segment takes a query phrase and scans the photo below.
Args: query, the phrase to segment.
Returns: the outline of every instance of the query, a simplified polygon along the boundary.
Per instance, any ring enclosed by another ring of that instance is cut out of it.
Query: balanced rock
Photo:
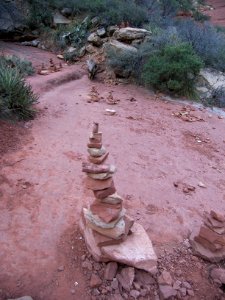
[[[98,157],[102,156],[106,153],[106,149],[103,147],[99,149],[97,148],[88,148],[88,151],[90,155],[94,157]]]
[[[103,229],[114,229],[121,219],[125,214],[125,209],[123,209],[121,210],[117,219],[108,223],[105,222],[101,220],[101,219],[98,215],[94,215],[91,210],[84,208],[83,207],[83,211],[84,217],[87,223],[87,225],[93,229],[95,229],[95,227],[99,227],[98,228],[97,232],[99,232],[98,230]],[[117,226],[120,228],[125,226],[125,224],[121,223]]]
[[[97,199],[104,200],[109,196],[115,193],[116,191],[114,184],[113,183],[110,187],[102,190],[98,190],[94,191],[94,194]]]
[[[82,166],[82,171],[88,173],[96,174],[103,173],[107,173],[109,172],[114,173],[115,171],[115,166],[113,165],[104,165],[96,166],[95,164],[83,163]]]
[[[114,226],[113,222],[109,223],[106,223],[107,226],[109,224],[114,227],[105,228],[105,224],[100,227],[101,226],[96,226],[95,223],[93,223],[88,220],[86,220],[86,224],[95,231],[105,236],[109,237],[113,239],[122,239],[125,235],[126,229],[126,225],[124,219],[122,218],[125,213],[125,211],[122,211],[119,221],[118,221]],[[111,225],[112,223],[113,225]]]
[[[123,198],[119,195],[117,193],[113,193],[115,194],[112,194],[108,196],[98,200],[98,199],[97,197],[97,201],[101,201],[103,203],[114,204],[118,204],[123,202]]]
[[[89,156],[88,158],[89,162],[96,164],[100,164],[104,162],[107,158],[109,154],[109,152],[106,153],[102,156],[101,157],[97,157]]]
[[[112,178],[110,178],[103,180],[95,180],[89,177],[87,177],[86,180],[86,186],[87,188],[92,190],[95,191],[103,190],[114,186],[114,183]]]
[[[122,209],[122,204],[114,204],[100,203],[96,201],[92,203],[90,207],[91,212],[95,215],[98,215],[100,219],[107,223],[109,223],[118,219],[120,215],[120,213]]]

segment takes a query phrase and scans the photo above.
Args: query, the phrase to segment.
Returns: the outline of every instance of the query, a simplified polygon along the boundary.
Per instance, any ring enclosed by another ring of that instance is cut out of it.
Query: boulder
[[[87,37],[88,42],[92,43],[94,46],[99,47],[103,44],[103,42],[101,38],[99,37],[97,33],[91,33],[88,38]]]
[[[158,284],[161,285],[171,285],[173,284],[173,280],[169,272],[168,272],[164,270],[158,278]]]
[[[6,1],[1,1],[0,6],[0,36],[2,35],[15,34],[22,33],[25,28],[26,28],[24,20],[24,18],[15,3]]]
[[[55,25],[62,24],[69,24],[72,22],[61,14],[62,13],[56,12],[53,17],[53,22]]]
[[[127,28],[122,28],[117,30],[114,32],[113,37],[117,40],[126,42],[130,42],[134,40],[140,39],[144,39],[147,35],[151,35],[151,32],[144,29],[137,28],[125,27]]]
[[[139,223],[134,223],[131,229],[131,234],[127,236],[127,239],[122,243],[118,245],[114,245],[110,246],[102,247],[102,252],[104,256],[109,258],[109,260],[114,261],[131,266],[136,267],[134,268],[142,269],[153,274],[155,274],[157,270],[157,257],[153,248],[152,243],[143,227]]]
[[[118,41],[114,40],[107,43],[104,46],[107,54],[108,53],[112,53],[114,58],[114,62],[118,61],[118,63],[114,63],[113,66],[111,64],[111,68],[115,75],[121,78],[127,78],[131,75],[132,69],[132,67],[128,64],[129,65],[124,65],[124,63],[121,63],[121,57],[130,57],[135,56],[137,52],[136,48],[130,45],[127,45]]]
[[[103,37],[106,35],[106,31],[104,27],[100,28],[97,30],[97,35],[102,38]]]
[[[177,291],[172,288],[171,286],[167,285],[159,285],[159,289],[160,297],[161,300],[170,299],[173,297],[175,297],[177,295]]]

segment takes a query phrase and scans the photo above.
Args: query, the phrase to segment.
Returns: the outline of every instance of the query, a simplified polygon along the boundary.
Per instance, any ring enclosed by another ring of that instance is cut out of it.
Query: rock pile
[[[84,207],[80,226],[82,231],[89,251],[97,261],[116,261],[142,269],[154,273],[156,270],[157,259],[151,242],[147,234],[142,226],[136,223],[126,213],[126,211],[123,207],[123,198],[117,194],[113,179],[113,175],[116,170],[115,166],[111,164],[104,164],[109,155],[102,143],[102,134],[99,130],[99,124],[94,122],[93,130],[88,142],[88,162],[83,163],[81,170],[87,174],[86,183],[87,188],[93,191],[95,199],[88,209]]]
[[[193,231],[190,237],[190,242],[192,246],[193,250],[195,254],[200,256],[203,258],[212,262],[218,262],[221,260],[225,259],[225,217],[222,215],[214,211],[210,211],[212,212],[206,214],[204,218],[204,223],[200,227]]]

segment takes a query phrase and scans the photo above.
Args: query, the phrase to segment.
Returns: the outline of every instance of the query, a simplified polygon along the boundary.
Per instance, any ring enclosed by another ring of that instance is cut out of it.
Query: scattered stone
[[[112,116],[116,114],[116,110],[112,109],[105,109],[105,113],[108,115]]]
[[[191,284],[186,281],[185,280],[182,284],[182,286],[186,288],[187,289],[192,289],[192,286],[190,285]]]
[[[179,290],[181,286],[181,281],[177,280],[176,280],[173,285],[173,287],[175,290]]]
[[[72,289],[70,290],[71,294],[75,294],[75,289]]]
[[[121,285],[126,291],[130,291],[134,280],[135,272],[134,268],[130,267],[129,267],[122,269],[121,273],[116,275],[118,276],[116,277]]]
[[[96,34],[98,33],[91,33],[88,38],[87,37],[88,42],[92,43],[93,45],[98,47],[102,45],[103,43],[102,39]]]
[[[92,288],[96,288],[100,286],[101,286],[102,282],[102,281],[98,275],[94,274],[92,274],[90,282],[90,287]]]
[[[206,188],[206,185],[204,183],[200,182],[198,184],[199,187]]]
[[[183,287],[179,289],[180,292],[183,297],[186,296],[187,292],[186,288]]]
[[[59,266],[57,270],[60,271],[58,272],[64,271],[64,266]]]
[[[118,279],[117,278],[113,278],[111,285],[112,289],[117,290],[119,285]]]
[[[103,37],[106,35],[106,31],[104,27],[100,28],[97,30],[97,35],[102,38]]]
[[[116,277],[117,270],[118,268],[118,264],[115,262],[109,262],[106,267],[105,270],[104,275],[104,279],[107,280],[113,280],[114,277]]]
[[[168,272],[164,270],[158,278],[158,284],[161,285],[171,285],[173,284],[173,280],[169,272]]]
[[[213,280],[218,280],[222,283],[220,284],[225,284],[225,269],[219,268],[215,268],[211,270],[210,275]]]
[[[147,272],[142,270],[136,269],[135,276],[135,280],[145,286],[145,285],[149,285],[157,283],[156,282],[155,280],[150,273]]]
[[[166,299],[170,299],[172,297],[177,295],[177,291],[172,288],[171,286],[167,285],[159,285],[159,289],[160,297],[162,300]]]
[[[62,59],[60,60],[64,60],[64,56],[60,54],[56,56],[58,57],[56,58]]]
[[[87,269],[90,271],[92,271],[92,265],[90,261],[87,260],[82,263],[82,268]]]
[[[23,297],[12,299],[7,299],[10,300],[33,300],[33,298],[29,296],[23,296]]]
[[[135,299],[136,299],[140,296],[140,292],[136,290],[131,290],[130,292],[130,296],[134,298]]]
[[[187,294],[192,297],[196,296],[195,295],[194,291],[192,290],[187,290]]]

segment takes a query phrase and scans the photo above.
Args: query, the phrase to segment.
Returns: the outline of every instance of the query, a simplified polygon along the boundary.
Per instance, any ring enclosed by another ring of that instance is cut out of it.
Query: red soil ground
[[[70,67],[65,67],[62,72],[46,76],[36,75],[28,79],[35,91],[39,92],[40,98],[37,107],[40,112],[36,119],[27,123],[22,129],[15,130],[14,143],[8,144],[9,148],[1,144],[0,173],[0,209],[1,213],[0,234],[0,285],[3,299],[29,294],[36,300],[81,299],[90,299],[87,293],[88,284],[81,268],[81,257],[85,250],[84,243],[77,229],[78,220],[82,206],[87,205],[94,197],[84,188],[81,164],[87,155],[86,146],[93,120],[99,122],[104,138],[104,144],[110,152],[110,159],[117,167],[118,171],[115,176],[115,181],[118,192],[125,198],[125,206],[132,217],[144,226],[152,240],[158,255],[165,248],[171,249],[186,238],[195,225],[200,223],[204,212],[213,209],[225,212],[225,141],[224,136],[225,120],[204,109],[191,112],[204,120],[196,122],[186,122],[172,114],[181,111],[183,105],[166,101],[143,88],[130,85],[113,85],[105,84],[98,80],[91,82],[80,64]],[[88,96],[93,83],[102,97],[106,98],[111,90],[116,99],[121,99],[114,107],[118,113],[114,116],[108,116],[104,114],[106,108],[110,108],[103,99],[98,103],[87,103]],[[36,62],[46,60],[54,55],[37,49],[2,43],[0,47],[4,48],[5,52],[14,51],[29,57]],[[197,276],[196,271],[189,269],[189,276],[199,288],[194,299],[215,299],[215,289],[202,279],[201,270]],[[182,189],[186,184],[192,184],[197,190],[188,194],[184,193]],[[56,271],[61,264],[65,266],[64,272]],[[198,187],[198,182],[203,182],[207,188]],[[180,182],[178,188],[174,187],[174,182]],[[1,126],[1,134],[5,133],[5,128]],[[73,77],[78,79],[64,83]],[[71,289],[75,289],[75,294],[71,294]],[[16,142],[20,134],[20,143]],[[137,101],[130,101],[132,96]]]
[[[208,4],[214,8],[213,10],[207,11],[207,13],[210,17],[211,15],[211,22],[216,25],[225,26],[225,1],[223,0],[206,0],[207,4]]]

